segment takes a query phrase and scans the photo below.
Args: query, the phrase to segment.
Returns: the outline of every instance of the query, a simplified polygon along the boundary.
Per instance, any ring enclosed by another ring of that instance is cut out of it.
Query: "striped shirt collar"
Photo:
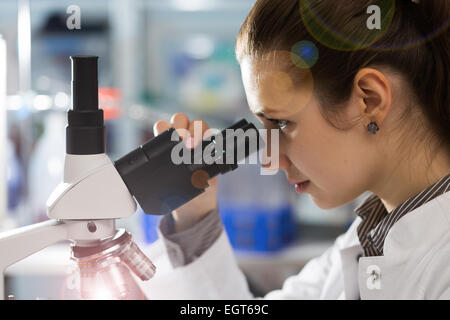
[[[397,207],[389,214],[380,198],[374,194],[370,195],[361,205],[354,210],[357,215],[361,217],[363,221],[360,224],[357,229],[357,234],[364,251],[365,256],[378,256],[383,255],[383,248],[385,239],[390,229],[400,218],[431,200],[441,195],[446,192],[450,191],[450,173],[418,194],[410,198]]]

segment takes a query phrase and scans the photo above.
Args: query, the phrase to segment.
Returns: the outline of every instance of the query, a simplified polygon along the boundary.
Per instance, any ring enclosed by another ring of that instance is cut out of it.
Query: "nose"
[[[291,163],[285,152],[282,147],[282,143],[279,141],[273,141],[269,129],[265,138],[265,146],[263,151],[262,149],[262,168],[269,170],[273,170],[286,169],[290,167]],[[278,149],[273,152],[272,147],[272,142],[278,143]]]
[[[264,161],[262,165],[261,165],[263,169],[271,170],[288,169],[291,163],[289,159],[285,156],[280,154],[278,158],[278,166],[277,164],[274,168],[273,163],[273,161],[267,160],[269,161]],[[271,159],[270,155],[269,158],[270,159]]]

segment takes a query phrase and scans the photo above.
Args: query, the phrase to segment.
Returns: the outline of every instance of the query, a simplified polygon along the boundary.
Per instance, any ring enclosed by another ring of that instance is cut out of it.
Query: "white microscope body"
[[[66,129],[66,152],[63,182],[58,185],[47,200],[47,214],[50,220],[0,234],[0,299],[4,299],[4,270],[12,264],[54,243],[65,240],[71,240],[75,246],[84,248],[99,245],[102,240],[112,240],[117,233],[115,226],[115,219],[127,217],[133,214],[136,210],[136,203],[112,162],[106,154],[106,143],[103,113],[98,106],[98,83],[97,64],[98,56],[72,56],[72,91],[72,107],[68,112],[68,125]],[[145,280],[152,276],[153,264],[141,254],[142,261],[150,267],[140,274],[141,278]],[[134,252],[139,251],[135,245]]]
[[[88,246],[90,243],[113,236],[117,231],[115,227],[115,219],[128,217],[136,211],[136,203],[108,156],[104,153],[92,155],[75,155],[67,154],[65,159],[64,176],[63,182],[58,185],[50,196],[47,202],[47,213],[50,220],[6,232],[0,234],[0,299],[4,299],[4,272],[7,267],[48,246],[60,241],[68,240]]]

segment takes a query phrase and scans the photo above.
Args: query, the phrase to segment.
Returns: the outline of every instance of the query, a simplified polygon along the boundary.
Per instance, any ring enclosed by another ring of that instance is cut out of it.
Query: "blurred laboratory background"
[[[0,136],[1,158],[0,232],[6,230],[46,220],[46,199],[62,178],[65,152],[65,129],[70,98],[70,55],[99,55],[99,103],[105,114],[107,133],[107,152],[113,161],[153,136],[153,123],[160,119],[169,120],[174,112],[184,112],[191,118],[203,118],[211,127],[221,129],[242,118],[257,123],[248,108],[234,51],[235,36],[255,0],[95,0],[1,0],[0,5]],[[359,200],[329,211],[318,209],[306,195],[298,195],[281,172],[275,175],[260,175],[259,166],[243,165],[236,170],[219,178],[219,208],[224,225],[236,254],[237,260],[247,278],[252,291],[259,296],[279,287],[287,276],[298,273],[308,260],[321,254],[349,225],[354,217],[353,211]],[[9,268],[7,272],[7,285],[15,289],[17,299],[61,299],[57,277],[64,277],[69,248],[66,244],[50,247]],[[151,246],[157,238],[156,229],[160,217],[146,215],[139,208],[136,214],[120,222],[141,244]],[[79,28],[69,20],[78,12],[81,18]]]

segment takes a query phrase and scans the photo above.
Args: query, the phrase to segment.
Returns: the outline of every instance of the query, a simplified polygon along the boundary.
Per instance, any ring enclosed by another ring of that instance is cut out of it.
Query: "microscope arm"
[[[0,300],[4,299],[4,278],[3,274],[5,269],[9,266],[46,247],[57,242],[67,239],[67,229],[66,224],[57,220],[50,220],[5,232],[0,234],[0,254],[1,258],[0,265]]]

